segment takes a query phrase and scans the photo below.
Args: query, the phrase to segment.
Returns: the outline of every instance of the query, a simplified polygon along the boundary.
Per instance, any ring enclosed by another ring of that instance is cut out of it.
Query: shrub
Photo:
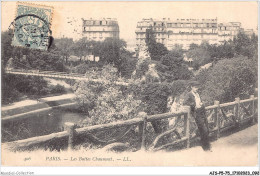
[[[100,71],[93,72],[89,73],[87,72],[91,78],[100,79],[105,82],[96,82],[90,81],[86,82],[84,81],[78,82],[75,86],[76,99],[81,108],[88,116],[83,123],[85,125],[91,125],[107,123],[115,121],[122,120],[130,119],[136,117],[138,113],[143,109],[142,103],[139,99],[134,99],[133,95],[129,94],[123,94],[121,87],[113,84],[114,81],[118,81],[120,79],[117,75],[117,69],[109,65],[107,65]]]
[[[65,87],[59,84],[56,85],[51,87],[50,88],[50,93],[55,94],[61,94],[66,92],[66,91]]]
[[[253,94],[254,89],[257,84],[257,67],[256,63],[252,60],[248,59],[244,57],[240,57],[236,58],[230,59],[225,59],[221,60],[210,69],[200,73],[197,77],[202,86],[201,89],[201,93],[202,99],[208,103],[208,104],[212,104],[214,100],[219,100],[221,103],[226,102],[234,101],[234,98],[238,97],[243,98],[249,97],[250,94]]]

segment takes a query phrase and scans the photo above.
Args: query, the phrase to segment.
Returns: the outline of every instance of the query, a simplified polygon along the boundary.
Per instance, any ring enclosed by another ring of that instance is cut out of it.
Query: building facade
[[[242,31],[241,24],[240,22],[230,22],[228,23],[219,23],[218,26],[218,34],[219,42],[221,43],[225,41],[231,40],[238,34],[241,29]]]
[[[151,29],[153,30],[156,41],[165,45],[168,49],[172,49],[176,44],[182,45],[184,49],[188,49],[191,43],[200,44],[203,42],[201,41],[206,41],[210,44],[219,44],[234,38],[242,28],[241,27],[241,23],[237,22],[223,23],[218,23],[217,19],[178,19],[174,20],[163,18],[162,20],[158,20],[150,18],[151,19],[144,19],[138,22],[135,33],[136,33],[136,44],[138,48],[145,44],[146,32],[147,29]]]
[[[119,26],[116,18],[109,18],[95,19],[89,18],[91,19],[82,19],[82,33],[84,38],[85,36],[88,40],[99,41],[103,41],[107,38],[115,38],[119,39]]]

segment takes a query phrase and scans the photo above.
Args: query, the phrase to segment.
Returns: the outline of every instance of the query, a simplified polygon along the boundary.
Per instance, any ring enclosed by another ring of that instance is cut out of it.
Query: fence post
[[[254,96],[257,97],[258,97],[258,88],[255,88]]]
[[[74,123],[68,122],[65,123],[65,128],[67,131],[69,135],[68,140],[68,150],[72,150],[73,148],[75,133],[75,127],[76,127]]]
[[[254,104],[254,95],[251,95],[250,98],[252,102],[251,103],[252,107],[251,107],[252,121],[253,125],[255,123],[255,119],[254,114],[255,110],[254,107],[255,109]]]
[[[235,98],[235,100],[237,104],[236,107],[237,105],[236,114],[238,120],[237,122],[238,124],[237,125],[240,129],[241,125],[241,121],[242,121],[240,114],[240,98],[238,97],[239,98]]]
[[[190,108],[189,106],[185,106],[185,112],[187,112],[187,115],[184,116],[186,116],[184,124],[184,132],[185,136],[187,139],[186,147],[189,148],[190,148],[190,121],[191,115]]]
[[[140,132],[142,132],[141,135],[141,149],[147,150],[146,149],[145,142],[146,134],[147,118],[147,113],[143,112],[140,112],[139,115],[139,117],[143,119],[143,124],[140,124],[139,127]]]
[[[220,127],[221,129],[219,115],[218,114],[220,106],[219,105],[219,101],[214,101],[214,105],[218,105],[217,106],[214,110],[215,111],[215,115],[217,126],[217,136],[216,134],[217,140],[220,136]]]

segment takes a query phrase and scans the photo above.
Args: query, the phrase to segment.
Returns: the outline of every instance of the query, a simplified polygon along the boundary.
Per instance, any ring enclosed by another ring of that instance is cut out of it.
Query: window
[[[100,21],[100,25],[102,25],[102,21]]]

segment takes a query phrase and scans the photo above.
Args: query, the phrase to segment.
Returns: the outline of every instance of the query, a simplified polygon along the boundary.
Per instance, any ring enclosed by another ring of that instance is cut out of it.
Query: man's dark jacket
[[[191,110],[191,115],[194,116],[196,104],[195,97],[192,92],[188,92],[185,97],[184,102],[183,104],[189,106],[190,106]]]

